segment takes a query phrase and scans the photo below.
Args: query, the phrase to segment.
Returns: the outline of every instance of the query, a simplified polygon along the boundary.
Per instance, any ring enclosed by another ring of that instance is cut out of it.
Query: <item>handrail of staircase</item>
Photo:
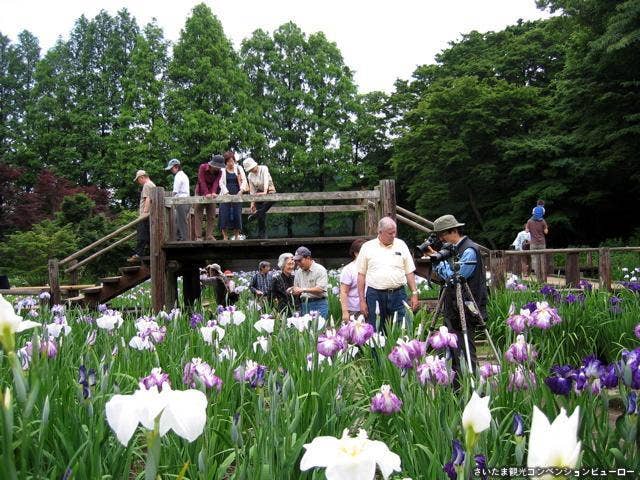
[[[62,260],[58,262],[58,265],[63,265],[75,259],[94,248],[100,245],[121,233],[135,226],[142,221],[148,218],[148,213],[139,217],[102,238],[85,247]],[[100,254],[112,248],[115,244],[109,246],[97,253]],[[80,266],[80,263],[71,268],[72,270]],[[95,258],[96,254],[95,254],[88,258]],[[86,264],[84,260],[81,264]],[[127,239],[132,237],[130,235]]]
[[[433,222],[430,221],[421,216],[418,215],[398,205],[397,204],[396,208],[398,212],[412,220],[419,223],[424,225],[427,229],[426,231],[431,232],[433,228]]]
[[[129,240],[136,236],[137,232],[133,232],[128,235],[97,252],[92,255],[81,261],[76,263],[69,268],[65,269],[65,273],[69,273],[74,271],[80,267],[90,262],[96,258],[102,255],[108,251]]]

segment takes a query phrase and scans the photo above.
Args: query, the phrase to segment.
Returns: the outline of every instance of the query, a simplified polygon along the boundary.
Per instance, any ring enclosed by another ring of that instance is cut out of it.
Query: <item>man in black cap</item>
[[[294,254],[293,259],[300,268],[295,272],[294,279],[294,285],[291,292],[293,295],[300,298],[301,308],[301,313],[306,314],[312,311],[317,311],[323,318],[328,319],[329,311],[327,296],[328,282],[328,277],[326,269],[315,261],[312,257],[311,251],[306,247],[300,246]]]
[[[195,196],[203,196],[207,198],[214,198],[218,195],[220,178],[225,165],[222,155],[213,155],[210,161],[199,165],[198,178],[195,191]],[[194,204],[194,210],[196,222],[195,233],[195,240],[202,241],[202,216],[205,209],[207,214],[206,227],[206,240],[215,240],[213,233],[215,225],[215,203],[208,203],[204,204]]]
[[[459,270],[458,274],[468,285],[478,307],[477,312],[464,288],[462,290],[466,324],[469,343],[469,351],[474,374],[477,369],[477,360],[474,340],[476,329],[487,317],[486,307],[487,301],[487,294],[486,279],[479,246],[463,234],[462,228],[464,224],[457,221],[453,215],[445,215],[438,218],[434,221],[433,230],[442,242],[453,245],[458,254]],[[451,285],[450,280],[456,276],[450,260],[436,261],[434,257],[436,253],[432,248],[428,246],[427,254],[435,264],[434,270],[445,282],[443,294],[443,311],[446,325],[450,332],[458,334],[459,344],[464,350],[465,345],[462,339],[462,328],[459,309],[457,305],[455,285]],[[453,368],[460,373],[460,351],[456,349],[453,353]]]

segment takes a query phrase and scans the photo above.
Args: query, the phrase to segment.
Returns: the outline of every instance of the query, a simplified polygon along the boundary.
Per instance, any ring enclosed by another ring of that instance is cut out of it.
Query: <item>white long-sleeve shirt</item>
[[[178,197],[186,197],[190,196],[190,188],[188,176],[180,169],[174,176],[173,191],[173,196]]]

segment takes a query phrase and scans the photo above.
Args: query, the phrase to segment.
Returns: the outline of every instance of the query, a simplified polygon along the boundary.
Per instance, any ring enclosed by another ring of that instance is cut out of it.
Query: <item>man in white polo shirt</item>
[[[378,224],[378,237],[363,244],[356,262],[356,268],[358,272],[358,290],[361,311],[365,314],[369,323],[376,327],[376,303],[377,303],[381,320],[380,324],[384,325],[385,320],[397,314],[396,321],[401,322],[405,316],[405,304],[407,299],[406,286],[411,290],[410,305],[413,311],[418,308],[418,295],[415,279],[415,265],[411,254],[405,242],[396,238],[397,232],[396,224],[391,217],[383,217]],[[365,284],[367,288],[365,297]]]
[[[190,193],[189,180],[186,174],[182,171],[180,161],[174,158],[169,161],[165,170],[169,170],[174,176],[173,190],[172,191],[174,197],[189,197]],[[190,209],[190,205],[186,204],[176,205],[176,239],[180,241],[188,239],[187,219],[188,213]]]

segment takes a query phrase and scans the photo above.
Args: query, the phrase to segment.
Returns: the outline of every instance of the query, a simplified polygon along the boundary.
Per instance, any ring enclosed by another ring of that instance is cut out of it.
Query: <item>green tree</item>
[[[17,44],[11,44],[10,39],[0,33],[0,158],[3,162],[22,166],[28,141],[27,129],[25,120],[35,82],[35,73],[36,65],[39,59],[40,49],[37,38],[27,31],[22,31],[18,36]]]
[[[77,240],[71,226],[60,227],[57,223],[49,220],[45,220],[33,226],[31,230],[23,232],[17,232],[10,235],[0,245],[0,268],[8,273],[14,284],[21,283],[32,285],[44,285],[48,280],[47,266],[49,258],[62,258],[70,254],[78,248]]]
[[[197,165],[209,159],[212,153],[220,153],[230,148],[246,150],[260,144],[262,140],[256,132],[258,113],[253,106],[248,78],[241,68],[239,58],[232,45],[225,35],[221,24],[206,4],[198,4],[192,11],[173,50],[173,57],[168,65],[167,122],[172,135],[171,153],[178,156],[187,168],[197,172]]]
[[[241,51],[244,67],[251,81],[254,96],[265,119],[259,124],[269,150],[256,148],[255,156],[271,166],[278,188],[285,191],[324,191],[329,189],[350,187],[359,181],[358,174],[362,171],[359,159],[353,152],[353,122],[359,108],[352,72],[345,64],[339,49],[320,32],[307,37],[298,26],[291,22],[279,27],[272,36],[260,29],[242,43]],[[318,215],[320,234],[324,231],[324,215]],[[290,221],[287,225],[290,236],[292,232]]]
[[[554,10],[561,9],[564,17],[573,22],[575,30],[568,43],[566,65],[558,79],[554,96],[551,125],[560,149],[555,162],[563,164],[565,172],[572,172],[568,178],[568,190],[562,201],[562,207],[572,212],[573,237],[589,239],[594,243],[614,236],[629,237],[637,225],[630,210],[621,206],[635,204],[640,194],[640,175],[635,163],[640,144],[640,0],[617,1],[591,0],[586,1],[560,0],[537,2]]]

